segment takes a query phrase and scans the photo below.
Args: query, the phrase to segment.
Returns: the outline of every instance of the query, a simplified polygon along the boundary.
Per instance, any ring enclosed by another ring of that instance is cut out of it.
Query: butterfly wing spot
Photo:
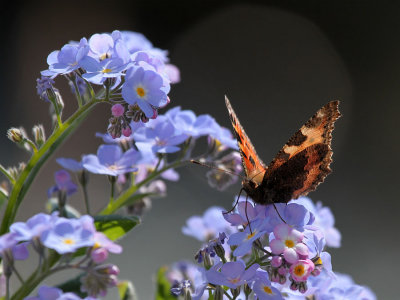
[[[250,163],[254,166],[255,166],[255,162],[252,156],[250,156],[249,159]]]

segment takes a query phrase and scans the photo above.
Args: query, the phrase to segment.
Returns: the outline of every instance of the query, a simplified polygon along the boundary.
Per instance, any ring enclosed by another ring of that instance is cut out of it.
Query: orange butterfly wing
[[[238,144],[240,155],[241,153],[242,163],[244,167],[247,178],[260,185],[265,175],[266,170],[266,166],[259,157],[256,152],[255,149],[240,123],[227,97],[225,95],[225,102],[227,107],[234,131]]]

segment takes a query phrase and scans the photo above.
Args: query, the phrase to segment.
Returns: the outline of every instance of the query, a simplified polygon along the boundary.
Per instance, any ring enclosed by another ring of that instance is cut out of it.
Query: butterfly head
[[[246,178],[242,181],[242,185],[243,189],[247,194],[255,203],[259,203],[261,204],[264,202],[263,197],[263,191],[260,185],[255,181],[252,179]]]

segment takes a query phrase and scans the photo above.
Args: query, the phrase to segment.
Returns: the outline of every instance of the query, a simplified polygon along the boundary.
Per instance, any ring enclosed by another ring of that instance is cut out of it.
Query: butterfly
[[[224,97],[237,141],[246,177],[242,182],[242,188],[253,201],[259,204],[263,204],[286,203],[292,199],[296,199],[307,194],[315,189],[325,178],[331,172],[330,165],[332,158],[331,140],[335,122],[341,115],[338,109],[339,101],[331,101],[318,110],[289,140],[278,153],[267,167],[257,154],[254,147],[239,121],[227,97]]]

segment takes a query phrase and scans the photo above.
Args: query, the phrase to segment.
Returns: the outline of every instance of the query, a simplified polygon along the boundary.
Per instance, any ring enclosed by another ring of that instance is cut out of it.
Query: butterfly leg
[[[287,224],[285,220],[283,219],[278,210],[275,204],[276,203],[272,203],[274,207],[274,208],[276,211],[280,219],[286,224]]]
[[[241,188],[239,192],[239,194],[236,201],[234,205],[229,211],[223,212],[223,214],[228,214],[232,212],[236,207],[238,205],[239,199],[243,190],[245,189]],[[247,199],[246,200],[247,202]]]

